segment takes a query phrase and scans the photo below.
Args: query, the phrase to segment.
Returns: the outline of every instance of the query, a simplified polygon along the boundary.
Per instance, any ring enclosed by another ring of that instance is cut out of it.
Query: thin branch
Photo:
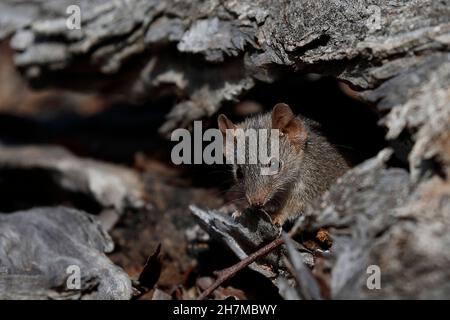
[[[274,240],[258,250],[239,262],[232,266],[223,270],[215,272],[217,278],[215,282],[201,293],[197,299],[198,300],[204,300],[212,293],[221,285],[226,281],[233,277],[235,274],[245,268],[258,259],[264,257],[285,242],[281,236]],[[290,232],[288,235],[290,238],[292,235]]]

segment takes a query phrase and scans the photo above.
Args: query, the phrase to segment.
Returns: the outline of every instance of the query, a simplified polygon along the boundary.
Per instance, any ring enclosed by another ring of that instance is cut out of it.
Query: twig
[[[274,240],[258,250],[239,262],[232,266],[228,268],[224,269],[220,271],[216,271],[215,274],[217,278],[215,282],[201,293],[197,299],[198,300],[203,300],[207,298],[210,294],[226,281],[233,277],[235,274],[260,258],[264,257],[285,242],[281,236]],[[291,238],[291,232],[287,235]]]

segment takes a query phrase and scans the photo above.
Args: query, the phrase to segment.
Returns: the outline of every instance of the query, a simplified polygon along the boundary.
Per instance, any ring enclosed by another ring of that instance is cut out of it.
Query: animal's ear
[[[304,121],[294,115],[291,109],[288,105],[283,103],[278,103],[274,108],[272,112],[272,128],[280,130],[281,133],[286,136],[289,140],[298,150],[304,148],[308,135],[307,129]]]
[[[218,126],[221,132],[225,135],[227,129],[233,129],[233,130],[237,128],[236,125],[223,114],[220,114],[218,117]]]
[[[272,128],[282,130],[295,116],[292,111],[290,107],[286,104],[284,103],[279,103],[274,106],[272,113]]]

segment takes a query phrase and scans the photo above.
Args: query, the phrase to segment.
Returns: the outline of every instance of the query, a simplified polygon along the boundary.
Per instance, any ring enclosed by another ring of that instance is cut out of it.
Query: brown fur
[[[219,117],[219,127],[223,132],[227,129],[241,128],[245,130],[250,128],[257,129],[279,129],[281,133],[280,142],[280,157],[282,165],[278,173],[271,176],[260,175],[261,164],[253,164],[233,165],[233,170],[236,183],[234,189],[241,192],[248,203],[249,207],[256,207],[269,213],[276,224],[281,225],[289,218],[293,218],[301,214],[308,203],[325,192],[334,181],[348,169],[348,165],[342,156],[324,137],[313,131],[307,121],[293,114],[289,106],[282,104],[277,104],[272,112],[249,118],[235,126],[224,114]]]

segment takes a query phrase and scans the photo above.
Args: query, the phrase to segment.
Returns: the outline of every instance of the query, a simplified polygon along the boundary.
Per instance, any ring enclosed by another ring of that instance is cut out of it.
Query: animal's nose
[[[259,196],[260,195],[256,196],[250,196],[252,197],[247,196],[248,203],[249,203],[251,207],[253,207],[257,209],[260,209],[264,207],[266,201],[265,198],[267,197],[263,196]]]
[[[254,202],[253,203],[253,207],[258,208],[256,209],[261,209],[264,205],[265,204],[261,201],[256,201]]]

